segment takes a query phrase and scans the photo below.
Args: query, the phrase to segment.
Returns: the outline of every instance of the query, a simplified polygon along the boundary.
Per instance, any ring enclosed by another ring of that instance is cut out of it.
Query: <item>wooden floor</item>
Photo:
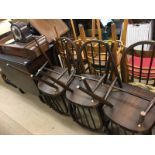
[[[1,135],[6,134],[16,135],[39,134],[68,134],[96,134],[85,129],[80,127],[79,125],[74,122],[73,122],[71,118],[66,116],[63,116],[59,114],[40,101],[37,97],[30,94],[22,94],[16,89],[6,84],[0,79],[0,133]]]

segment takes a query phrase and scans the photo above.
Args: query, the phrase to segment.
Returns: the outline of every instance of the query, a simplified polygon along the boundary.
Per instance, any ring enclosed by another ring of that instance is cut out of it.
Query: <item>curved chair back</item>
[[[80,49],[78,53],[80,55],[79,58],[82,59],[83,57],[85,58],[79,66],[80,66],[80,71],[81,69],[82,73],[86,73],[102,75],[107,71],[110,71],[115,70],[116,72],[116,64],[114,58],[113,53],[111,52],[114,46],[112,40],[111,43],[108,41],[95,40],[91,40],[83,44]],[[108,62],[108,59],[110,63],[106,66]],[[112,63],[114,64],[113,66],[111,65]],[[109,45],[110,44],[112,45]]]
[[[121,64],[121,68],[122,80],[125,82],[141,82],[146,84],[146,85],[150,84],[151,85],[155,85],[155,41],[141,41],[132,45],[125,50],[122,57]]]
[[[79,51],[80,56],[85,58],[83,63],[81,67],[83,72],[89,72],[91,74],[99,74],[97,73],[102,74],[104,71],[105,73],[105,66],[107,61],[109,57],[109,55],[108,51],[110,50],[108,44],[102,41],[98,40],[92,40],[90,41],[89,41],[83,44]]]
[[[74,42],[68,38],[66,37],[62,37],[58,39],[56,43],[57,47],[57,51],[59,55],[59,57],[60,63],[63,68],[66,68],[67,67],[69,71],[70,73],[72,68],[73,68],[77,70],[78,72],[77,59],[78,61],[77,54],[77,47],[75,43],[76,42]]]

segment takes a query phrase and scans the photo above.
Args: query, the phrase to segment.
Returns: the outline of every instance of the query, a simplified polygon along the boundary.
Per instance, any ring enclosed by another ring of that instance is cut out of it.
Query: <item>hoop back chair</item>
[[[77,57],[77,47],[75,43],[76,42],[74,42],[68,38],[66,37],[63,37],[59,38],[56,42],[57,53],[61,56],[59,57],[60,63],[63,68],[67,67],[70,71],[72,67],[75,68],[77,68],[76,64],[77,66],[77,64],[75,60],[79,59]]]
[[[46,83],[44,82],[38,82],[38,87],[42,95],[44,102],[48,103],[53,109],[62,114],[67,115],[68,115],[68,106],[64,96],[65,94],[65,90],[68,88],[67,85],[71,75],[75,68],[75,72],[78,70],[75,59],[76,51],[76,45],[69,39],[65,37],[61,37],[63,38],[59,38],[56,43],[58,50],[59,54],[61,55],[62,65],[64,67],[52,66],[50,68],[46,67],[46,64],[43,65],[38,71],[37,76],[41,76],[44,81],[46,81]]]
[[[153,41],[141,41],[132,45],[125,50],[123,56],[122,55],[121,66],[122,80],[125,82],[139,82],[143,83],[147,85],[151,85],[155,86],[155,42]]]
[[[103,109],[106,115],[110,120],[109,126],[111,133],[116,134],[151,134],[155,121],[155,106],[154,108],[155,101],[155,97],[154,99],[155,94],[147,90],[128,84],[131,82],[142,82],[147,85],[150,84],[154,85],[154,53],[155,55],[154,48],[155,42],[151,41],[142,41],[132,45],[124,51],[121,62],[121,71],[123,82],[123,89],[118,89],[114,88],[108,101],[114,104],[113,111],[107,107]]]
[[[86,73],[99,75],[103,75],[106,71],[106,62],[108,61],[109,57],[109,51],[112,51],[114,46],[113,41],[104,41],[104,42],[100,40],[90,40],[92,41],[85,42],[81,47],[78,53],[79,54],[81,54],[85,59],[85,63],[82,62],[80,65],[79,63],[80,69],[82,72],[82,73]],[[112,70],[111,66],[109,66],[110,71]],[[80,59],[80,56],[79,57]]]
[[[106,91],[106,87],[105,86],[102,90],[102,84],[107,82],[107,80],[109,77],[110,72],[109,71],[110,67],[113,68],[115,73],[117,77],[116,76],[115,83],[117,80],[121,88],[121,82],[113,57],[112,53],[110,50],[108,43],[101,41],[91,41],[86,43],[81,47],[79,54],[80,53],[82,58],[82,52],[86,49],[88,44],[93,43],[97,43],[107,49],[108,56],[107,57],[107,61],[104,65],[105,69],[105,74],[104,72],[103,76],[89,74],[89,70],[91,73],[91,69],[86,69],[84,65],[81,70],[82,70],[84,74],[79,74],[81,75],[74,74],[70,83],[69,88],[73,90],[73,92],[67,91],[66,92],[66,97],[69,103],[70,114],[75,122],[84,127],[94,131],[98,131],[103,129],[103,124],[106,123],[104,124],[108,123],[104,120],[104,114],[102,110],[102,105],[106,104],[111,107],[112,105],[105,100],[104,97]],[[89,57],[91,53],[86,54],[87,58],[87,62],[89,63]],[[90,67],[90,64],[88,64],[88,67]]]

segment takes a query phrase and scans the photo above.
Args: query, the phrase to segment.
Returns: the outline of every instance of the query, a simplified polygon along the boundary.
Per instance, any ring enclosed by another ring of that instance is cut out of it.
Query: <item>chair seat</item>
[[[94,107],[98,106],[99,102],[98,100],[94,99],[94,102],[90,102],[92,101],[92,97],[88,95],[75,87],[78,85],[79,85],[84,88],[85,88],[84,84],[80,78],[76,77],[75,77],[73,81],[71,83],[69,87],[75,91],[72,93],[68,91],[66,91],[66,97],[71,103],[81,105],[87,107]],[[101,96],[99,97],[103,97],[107,89],[104,86],[104,90],[101,86],[95,91],[95,94]],[[97,83],[96,81],[88,80],[87,81],[91,88],[94,88],[95,87]],[[92,75],[88,75],[84,74],[82,75],[88,77],[92,78],[99,79],[99,76]]]
[[[42,82],[38,82],[38,87],[40,91],[49,95],[54,96],[60,95],[64,90],[65,89],[60,86],[56,84],[54,85],[58,87],[57,91],[55,88],[51,87],[48,85]],[[66,72],[59,80],[64,83],[67,83],[69,76],[68,72]],[[56,66],[52,67],[54,68],[54,70],[60,73],[61,73],[65,70],[63,68]],[[59,74],[53,73],[55,72],[49,72],[48,70],[47,74],[50,76],[55,77],[53,78],[58,78]],[[44,76],[41,78],[44,79],[46,81],[51,82],[49,83],[54,83],[53,81],[48,78]]]
[[[131,131],[138,132],[144,132],[149,131],[154,124],[155,120],[155,107],[152,108],[146,116],[144,121],[142,125],[142,127],[138,127],[138,123],[140,114],[140,112],[146,109],[150,103],[147,101],[129,94],[127,93],[116,90],[113,90],[108,98],[108,101],[114,105],[113,109],[107,106],[104,107],[104,111],[105,113],[108,117],[111,120],[115,123]],[[123,88],[126,90],[136,93],[145,97],[147,96],[148,98],[152,99],[155,95],[155,94],[142,89],[134,86],[131,86],[127,84],[123,84]]]

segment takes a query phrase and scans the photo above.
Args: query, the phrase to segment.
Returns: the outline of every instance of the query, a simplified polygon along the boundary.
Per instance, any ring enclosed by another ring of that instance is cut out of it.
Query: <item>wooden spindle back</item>
[[[154,84],[155,78],[155,41],[141,41],[132,45],[125,50],[122,57],[121,64],[122,74],[122,78],[124,82],[141,82],[146,84],[146,85],[150,84]]]

